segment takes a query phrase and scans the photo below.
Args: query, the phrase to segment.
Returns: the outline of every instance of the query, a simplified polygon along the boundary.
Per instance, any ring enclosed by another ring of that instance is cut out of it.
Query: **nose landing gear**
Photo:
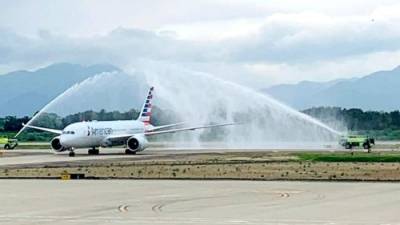
[[[75,152],[72,150],[70,150],[69,155],[69,157],[74,157],[75,156]]]

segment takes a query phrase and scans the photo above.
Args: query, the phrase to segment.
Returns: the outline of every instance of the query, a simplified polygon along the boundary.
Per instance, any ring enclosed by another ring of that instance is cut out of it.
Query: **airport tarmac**
[[[399,206],[400,202],[400,184],[394,183],[354,183],[332,182],[278,182],[234,181],[135,180],[82,180],[78,181],[46,180],[0,180],[0,224],[4,225],[13,224],[57,224],[61,225],[80,224],[240,224],[319,225],[323,224],[330,225],[340,224],[353,225],[393,225],[400,224]]]
[[[6,150],[0,151],[0,167],[6,167],[16,165],[43,164],[49,163],[100,160],[126,159],[128,158],[136,160],[154,158],[158,158],[174,154],[216,153],[235,152],[251,152],[266,151],[273,152],[288,151],[292,152],[311,151],[327,151],[331,152],[344,151],[349,151],[333,142],[315,143],[278,143],[268,146],[263,145],[251,147],[241,146],[225,146],[220,143],[207,142],[203,143],[199,146],[194,146],[186,143],[175,143],[163,142],[161,143],[153,143],[153,146],[146,149],[146,150],[135,155],[128,155],[124,154],[125,149],[121,148],[110,148],[100,149],[100,155],[87,155],[87,149],[76,149],[76,157],[68,157],[68,152],[56,153],[50,149],[24,149]],[[388,151],[399,150],[399,142],[378,142],[379,148],[373,148],[373,151]],[[29,143],[30,146],[36,143]],[[46,143],[39,143],[42,145]],[[361,149],[358,151],[364,151]]]
[[[101,149],[99,155],[87,155],[87,149],[76,149],[76,157],[69,157],[67,152],[55,153],[50,149],[27,149],[2,151],[0,157],[0,167],[7,167],[15,165],[44,164],[48,163],[71,162],[85,161],[108,160],[118,160],[129,159],[133,160],[150,159],[156,159],[176,154],[187,154],[210,153],[239,152],[246,152],[268,151],[272,152],[285,151],[344,151],[344,149],[338,148],[332,148],[328,149],[320,148],[309,149],[303,148],[292,149],[260,148],[250,148],[246,149],[242,148],[231,148],[201,147],[203,148],[195,147],[183,147],[179,148],[175,147],[155,147],[146,149],[146,150],[135,155],[125,155],[125,149],[121,148],[113,148]]]
[[[4,151],[0,158],[0,167],[5,167],[15,165],[44,164],[49,163],[66,162],[87,161],[98,160],[113,159],[134,158],[139,159],[148,157],[154,155],[159,156],[163,154],[157,151],[146,154],[128,155],[124,154],[124,149],[120,149],[114,148],[100,153],[99,155],[88,155],[86,149],[80,149],[76,151],[76,157],[69,157],[68,152],[56,153],[49,149],[34,149],[14,150]]]
[[[49,149],[31,149],[15,150],[3,151],[3,153],[0,157],[0,167],[7,167],[15,165],[46,164],[50,163],[71,162],[87,161],[110,160],[137,160],[154,158],[156,159],[173,154],[184,154],[207,153],[222,152],[227,151],[222,149],[179,149],[157,148],[148,149],[135,155],[125,155],[125,149],[121,148],[113,148],[111,149],[106,149],[100,150],[100,155],[88,155],[87,149],[76,149],[76,157],[69,157],[67,152],[56,153]],[[229,151],[240,151],[238,150],[232,149]]]

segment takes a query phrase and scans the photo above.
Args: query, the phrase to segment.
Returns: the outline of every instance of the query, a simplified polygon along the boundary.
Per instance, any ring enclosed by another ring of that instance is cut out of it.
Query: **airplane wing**
[[[48,128],[40,127],[29,125],[22,124],[23,126],[23,127],[35,129],[45,131],[56,134],[60,134],[63,132],[60,130],[52,129]]]
[[[181,123],[167,124],[169,125],[156,126],[152,126],[148,129],[145,131],[150,132],[162,129],[173,127],[178,126],[184,124],[184,122],[179,122]]]
[[[145,135],[148,136],[163,134],[170,133],[174,133],[184,131],[195,130],[200,129],[204,129],[208,128],[217,127],[227,126],[236,125],[236,123],[225,123],[223,124],[218,124],[210,125],[198,126],[182,128],[172,129],[168,130],[156,131],[145,132]]]
[[[133,134],[129,134],[111,135],[105,138],[108,140],[113,140],[113,141],[117,140],[123,140],[128,138],[134,135],[142,135],[149,136],[163,134],[170,133],[174,133],[178,132],[187,131],[193,130],[210,128],[215,127],[221,127],[226,126],[237,125],[237,123],[225,123],[223,124],[215,124],[211,125],[197,126],[182,128],[172,129],[168,130],[156,131],[152,131],[143,133]]]

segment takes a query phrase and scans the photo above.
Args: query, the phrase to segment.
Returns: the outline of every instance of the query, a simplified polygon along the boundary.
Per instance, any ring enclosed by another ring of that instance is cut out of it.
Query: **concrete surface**
[[[225,148],[205,147],[201,148],[195,147],[184,147],[180,148],[174,147],[159,147],[155,148],[149,148],[144,151],[139,153],[136,155],[125,155],[125,149],[121,148],[112,148],[100,149],[100,155],[87,155],[87,149],[79,149],[75,150],[77,156],[73,157],[69,157],[68,152],[56,153],[56,154],[50,149],[29,149],[0,151],[0,167],[15,165],[30,164],[62,162],[87,161],[94,160],[123,159],[128,158],[141,159],[145,158],[166,156],[172,154],[183,154],[206,153],[238,152],[270,151],[274,152],[281,151],[311,151],[308,149],[285,149],[263,148],[251,148],[247,149],[241,148]],[[325,149],[319,148],[321,149],[312,149],[312,151],[344,151],[344,149],[339,148]]]
[[[400,184],[390,183],[355,183],[279,182],[231,181],[183,181],[161,180],[87,180],[79,181],[42,180],[0,180],[0,225],[17,224],[125,224],[278,224],[282,225],[289,224],[313,225],[318,224],[355,224],[359,225],[382,224],[400,224]]]
[[[55,162],[70,162],[84,160],[91,160],[114,159],[118,159],[122,158],[133,157],[140,158],[145,157],[150,154],[136,155],[126,155],[123,149],[111,149],[100,153],[100,155],[88,155],[87,150],[81,149],[76,151],[77,156],[73,157],[69,157],[68,152],[58,153],[55,154],[52,150],[35,149],[29,150],[15,150],[3,151],[3,153],[0,157],[0,166],[20,165],[25,164],[36,164],[41,163],[43,164]],[[162,154],[156,152],[152,154]]]

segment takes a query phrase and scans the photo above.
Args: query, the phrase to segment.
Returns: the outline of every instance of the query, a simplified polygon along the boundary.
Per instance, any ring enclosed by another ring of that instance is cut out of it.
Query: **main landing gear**
[[[132,155],[136,155],[136,151],[132,151],[128,149],[126,149],[125,152],[125,154]]]
[[[97,149],[94,147],[92,147],[92,148],[88,150],[88,154],[91,155],[98,155],[99,153],[99,149]]]
[[[97,149],[94,147],[92,147],[92,148],[88,150],[88,154],[91,155],[98,155],[99,153],[99,149]],[[75,155],[75,151],[74,153],[73,149],[69,149],[69,157],[74,157]]]

